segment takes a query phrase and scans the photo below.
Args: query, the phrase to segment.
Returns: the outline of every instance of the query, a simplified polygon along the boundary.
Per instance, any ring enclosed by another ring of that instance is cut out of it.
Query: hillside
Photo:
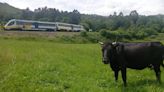
[[[1,3],[0,1],[0,18],[1,16],[0,20],[1,20],[5,17],[7,19],[13,17],[13,18],[17,18],[21,16],[21,11],[23,11],[10,5],[6,3]]]

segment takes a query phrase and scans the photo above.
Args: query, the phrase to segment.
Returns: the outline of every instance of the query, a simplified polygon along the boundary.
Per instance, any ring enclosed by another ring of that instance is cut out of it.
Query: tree
[[[114,12],[113,16],[116,17],[117,16],[117,12]]]
[[[81,19],[81,16],[78,10],[72,10],[74,11],[70,13],[70,16],[69,23],[75,24],[79,24]]]
[[[24,10],[22,10],[21,18],[24,19],[32,19],[33,15],[33,12],[31,11],[30,10],[28,7]]]
[[[136,10],[134,10],[130,12],[130,16],[129,14],[132,24],[136,24],[136,23],[138,19],[139,15]]]
[[[122,16],[124,16],[122,12],[120,12],[118,16],[124,17]]]

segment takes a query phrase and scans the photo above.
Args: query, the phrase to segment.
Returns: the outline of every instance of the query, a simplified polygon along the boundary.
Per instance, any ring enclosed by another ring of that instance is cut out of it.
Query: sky
[[[33,10],[39,7],[43,7],[47,6],[49,8],[54,8],[65,11],[72,11],[75,9],[77,9],[80,13],[91,14],[96,14],[100,15],[107,16],[114,13],[115,12],[120,13],[118,12],[122,12],[126,15],[128,14],[133,10],[137,10],[138,13],[142,15],[149,15],[164,14],[164,0],[0,0],[0,2],[4,2],[9,4],[15,7],[22,9],[24,9],[28,7],[31,9],[29,10]]]

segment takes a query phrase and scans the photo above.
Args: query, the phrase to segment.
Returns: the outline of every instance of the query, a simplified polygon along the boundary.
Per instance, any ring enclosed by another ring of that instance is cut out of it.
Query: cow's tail
[[[164,69],[164,62],[163,60],[162,64],[161,64]],[[164,58],[163,59],[164,61]]]
[[[164,69],[164,64],[162,62],[162,66]]]
[[[164,69],[164,45],[162,45],[162,53],[163,53],[162,57],[163,59],[162,66]]]

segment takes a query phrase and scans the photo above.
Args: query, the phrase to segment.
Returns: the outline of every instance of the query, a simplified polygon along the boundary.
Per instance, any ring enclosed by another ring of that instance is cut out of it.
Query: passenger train
[[[31,31],[29,30],[40,31],[65,31],[76,32],[83,31],[85,30],[83,26],[81,25],[70,24],[66,23],[56,22],[44,22],[40,21],[24,20],[17,19],[13,19],[11,20],[7,23],[6,24],[4,27],[5,30],[24,30]]]

